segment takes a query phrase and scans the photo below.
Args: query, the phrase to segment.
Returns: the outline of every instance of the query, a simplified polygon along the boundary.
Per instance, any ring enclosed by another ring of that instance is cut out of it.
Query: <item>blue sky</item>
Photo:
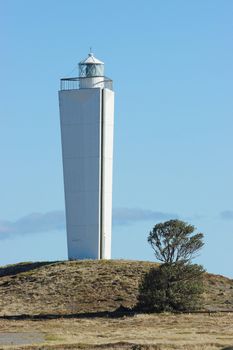
[[[176,217],[194,224],[205,236],[205,247],[196,261],[203,264],[208,271],[233,277],[233,185],[232,138],[233,122],[233,43],[233,4],[231,0],[221,0],[107,1],[47,1],[9,0],[0,2],[1,63],[0,146],[0,265],[21,261],[66,259],[66,240],[64,224],[64,201],[58,99],[59,78],[70,75],[77,75],[76,64],[86,56],[91,45],[96,57],[104,61],[106,75],[113,79],[116,94],[115,121],[113,206],[114,210],[113,241],[113,258],[153,260],[153,253],[147,242],[148,231],[158,222]]]

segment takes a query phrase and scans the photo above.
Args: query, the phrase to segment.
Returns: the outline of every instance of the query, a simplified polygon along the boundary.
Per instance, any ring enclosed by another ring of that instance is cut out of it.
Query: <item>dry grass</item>
[[[26,346],[18,346],[0,347],[0,349],[38,349],[64,349],[122,349],[141,350],[145,349],[164,350],[174,349],[185,350],[218,350],[228,346],[233,346],[233,314],[219,314],[209,314],[175,315],[171,314],[149,315],[140,314],[133,317],[126,317],[114,319],[104,318],[78,319],[72,319],[33,321],[23,320],[25,321],[0,320],[0,326],[1,332],[40,332],[44,334],[45,341],[42,345]]]
[[[34,334],[45,341],[39,345],[0,345],[0,349],[48,350],[53,349],[59,350],[78,349],[96,350],[100,349],[151,350],[220,350],[227,346],[233,346],[233,313],[195,314],[175,314],[146,315],[140,314],[130,317],[112,318],[108,317],[64,318],[74,314],[90,313],[115,310],[121,306],[132,308],[136,305],[138,293],[138,286],[144,275],[153,267],[157,267],[155,263],[135,261],[87,261],[58,262],[50,263],[23,263],[0,268],[0,316],[8,315],[35,315],[40,314],[63,315],[61,319],[8,320],[0,318],[0,341],[4,332],[9,332]],[[209,310],[233,310],[233,280],[220,276],[205,274],[204,309]]]
[[[220,275],[206,274],[205,279],[205,292],[204,296],[205,300],[205,308],[210,310],[223,309],[221,310],[233,309],[233,280],[227,278]]]
[[[138,289],[138,285],[144,275],[151,268],[158,265],[150,262],[130,261],[119,261],[115,260],[105,261],[95,261],[87,260],[85,261],[72,261],[48,263],[23,263],[0,268],[0,315],[43,314],[67,314],[106,311],[113,311],[122,305],[129,308],[133,308],[137,301]],[[233,280],[220,276],[205,274],[205,281],[204,308],[210,310],[233,310]]]

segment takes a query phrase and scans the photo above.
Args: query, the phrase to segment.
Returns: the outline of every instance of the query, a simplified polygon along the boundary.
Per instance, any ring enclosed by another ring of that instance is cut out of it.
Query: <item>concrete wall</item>
[[[64,178],[66,213],[68,255],[69,259],[85,259],[89,258],[94,259],[111,257],[111,233],[112,211],[112,162],[113,140],[113,92],[106,89],[93,88],[95,89],[66,90],[59,93],[62,145]]]

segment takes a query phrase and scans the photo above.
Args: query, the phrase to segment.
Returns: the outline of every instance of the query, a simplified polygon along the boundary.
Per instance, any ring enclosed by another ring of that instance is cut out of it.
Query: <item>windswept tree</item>
[[[160,266],[152,269],[146,274],[139,287],[138,305],[139,309],[146,311],[158,311],[156,312],[177,310],[180,311],[187,311],[201,308],[201,296],[203,292],[203,278],[204,270],[202,266],[195,264],[191,264],[191,261],[197,254],[204,245],[202,233],[194,233],[196,227],[179,220],[171,220],[163,223],[156,224],[151,232],[149,233],[148,240],[154,251],[156,259],[162,262]]]
[[[182,262],[186,263],[196,256],[196,255],[204,245],[203,240],[203,234],[199,233],[193,234],[196,228],[192,225],[186,223],[180,220],[171,220],[163,223],[156,224],[153,229],[149,234],[148,241],[154,251],[155,256],[159,261],[170,264],[182,261]]]

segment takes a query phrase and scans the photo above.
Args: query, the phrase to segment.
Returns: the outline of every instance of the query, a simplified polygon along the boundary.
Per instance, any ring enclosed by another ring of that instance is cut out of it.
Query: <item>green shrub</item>
[[[150,270],[145,276],[139,288],[138,306],[140,310],[147,311],[153,311],[157,312],[166,311],[189,311],[199,309],[201,306],[201,295],[203,292],[203,276],[204,270],[202,266],[195,264],[195,265],[180,263],[168,264],[164,264]]]

